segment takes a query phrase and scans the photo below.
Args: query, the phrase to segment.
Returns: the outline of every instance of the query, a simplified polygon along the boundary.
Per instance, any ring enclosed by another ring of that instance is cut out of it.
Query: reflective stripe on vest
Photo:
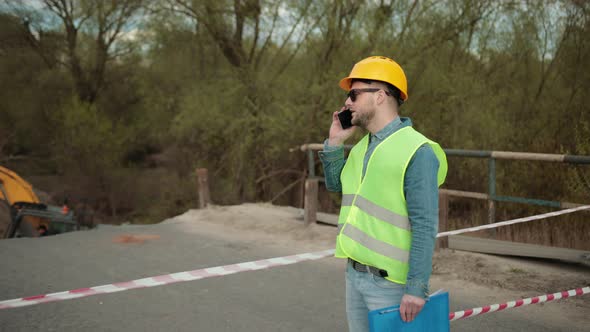
[[[335,256],[343,258],[349,257],[364,264],[388,271],[387,279],[405,285],[409,268],[409,253],[411,245],[411,228],[403,188],[403,184],[406,168],[418,148],[428,143],[432,148],[439,161],[438,184],[442,184],[447,172],[446,156],[438,144],[428,139],[409,126],[397,131],[388,137],[376,147],[367,164],[367,168],[364,179],[362,176],[363,160],[368,147],[368,135],[353,147],[341,175],[343,190],[342,204],[339,219],[339,230]]]
[[[408,230],[412,230],[407,216],[400,215],[393,212],[387,209],[383,208],[368,200],[359,195],[353,205],[364,211],[368,214],[379,219],[397,227]],[[352,206],[355,195],[349,194],[343,194],[341,206]]]
[[[364,246],[371,250],[384,256],[392,258],[404,263],[408,263],[409,257],[408,252],[404,250],[398,248],[382,241],[373,238],[369,236],[361,230],[350,224],[343,228],[342,234],[346,235],[351,238],[356,240]]]

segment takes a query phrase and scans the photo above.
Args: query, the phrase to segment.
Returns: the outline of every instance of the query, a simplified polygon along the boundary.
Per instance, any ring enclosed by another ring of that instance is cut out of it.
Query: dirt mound
[[[302,248],[322,250],[333,247],[337,232],[336,227],[314,224],[307,226],[304,223],[301,210],[291,207],[273,205],[265,203],[249,203],[235,206],[211,206],[207,209],[191,210],[177,217],[164,221],[164,223],[173,223],[180,227],[186,232],[207,233],[213,236],[228,237],[233,237],[248,241],[260,241],[271,244],[278,244],[282,245],[295,243]]]

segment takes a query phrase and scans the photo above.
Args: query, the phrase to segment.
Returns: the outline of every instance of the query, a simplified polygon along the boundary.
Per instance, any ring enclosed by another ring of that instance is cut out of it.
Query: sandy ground
[[[477,307],[583,287],[590,286],[590,267],[578,264],[547,260],[490,255],[445,249],[435,253],[433,260],[433,272],[431,280],[431,290],[444,289],[458,296],[467,296]],[[271,245],[287,246],[296,242],[298,247],[310,251],[333,248],[337,227],[314,224],[304,227],[302,223],[302,211],[292,207],[280,207],[267,204],[244,204],[236,206],[213,206],[204,210],[191,210],[184,214],[163,222],[177,224],[188,232],[205,233],[215,236],[261,242]],[[590,325],[590,294],[559,300],[559,305],[555,305],[551,302],[532,306],[552,306],[542,312],[545,318],[557,323],[570,321],[586,322]],[[510,310],[527,310],[523,307]],[[453,308],[459,310],[472,308]]]

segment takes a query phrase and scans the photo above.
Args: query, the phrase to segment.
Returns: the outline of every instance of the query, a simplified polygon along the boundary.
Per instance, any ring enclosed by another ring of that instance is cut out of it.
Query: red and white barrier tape
[[[544,219],[578,211],[590,209],[590,205],[585,205],[574,208],[566,209],[543,214],[526,217],[500,222],[478,226],[457,230],[449,231],[438,233],[436,237],[443,237],[452,235],[456,235],[464,233],[477,231],[487,229],[495,228],[503,226],[526,222],[534,220]]]
[[[261,260],[235,264],[201,269],[170,274],[111,284],[54,293],[0,301],[0,309],[6,309],[33,305],[47,302],[60,301],[100,294],[119,292],[137,288],[144,288],[189,281],[232,274],[244,271],[251,271],[265,269],[272,267],[294,264],[300,262],[320,259],[334,255],[334,249],[328,250]]]
[[[226,275],[246,271],[265,269],[277,266],[288,265],[304,261],[315,260],[333,256],[334,249],[301,254],[228,265],[182,272],[105,285],[60,292],[0,301],[0,310],[26,306],[49,302],[66,300],[100,294],[119,292],[137,288],[153,287],[163,285]],[[517,223],[546,218],[587,209],[590,209],[590,205],[538,215],[486,225],[446,232],[439,233],[436,237],[441,237],[508,225]]]
[[[489,313],[506,309],[551,301],[590,293],[590,286],[574,289],[568,291],[564,291],[530,298],[522,299],[501,304],[497,304],[451,313],[449,315],[449,320],[453,321],[464,318],[471,317],[487,313]]]

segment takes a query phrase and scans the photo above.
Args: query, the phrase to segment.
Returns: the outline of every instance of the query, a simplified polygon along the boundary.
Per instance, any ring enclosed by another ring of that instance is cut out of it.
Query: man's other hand
[[[401,317],[404,322],[409,322],[413,321],[418,314],[422,309],[425,303],[425,300],[419,297],[413,296],[414,295],[405,294],[402,298],[400,305],[400,313]]]

